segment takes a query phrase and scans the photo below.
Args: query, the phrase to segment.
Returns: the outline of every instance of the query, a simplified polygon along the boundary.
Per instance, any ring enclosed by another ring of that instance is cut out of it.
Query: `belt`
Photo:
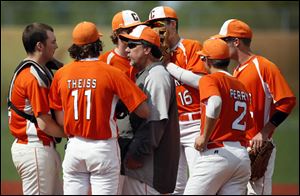
[[[227,142],[225,141],[214,141],[207,144],[207,149],[211,149],[216,148],[224,147],[224,146],[223,142]],[[243,146],[247,148],[248,144],[246,141],[227,141],[230,142],[240,142],[241,146]]]
[[[36,143],[40,143],[41,141],[41,140],[37,141],[31,141],[33,142],[29,141],[24,141],[19,139],[18,138],[16,143],[25,144]],[[42,140],[42,142],[43,145],[46,146],[51,146],[51,142],[53,146],[53,142],[51,141],[46,141]]]
[[[179,120],[182,121],[189,121],[198,120],[202,117],[201,116],[200,112],[194,113],[190,112],[192,113],[184,113],[180,115],[179,116]]]

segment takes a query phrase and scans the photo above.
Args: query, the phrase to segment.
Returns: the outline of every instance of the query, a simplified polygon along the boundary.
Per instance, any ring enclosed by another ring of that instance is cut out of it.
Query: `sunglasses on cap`
[[[165,27],[166,26],[165,22],[161,21],[156,21],[152,23],[151,24],[151,28],[160,27]]]
[[[127,46],[128,46],[129,49],[133,49],[134,48],[138,45],[142,45],[144,43],[141,42],[129,41]]]

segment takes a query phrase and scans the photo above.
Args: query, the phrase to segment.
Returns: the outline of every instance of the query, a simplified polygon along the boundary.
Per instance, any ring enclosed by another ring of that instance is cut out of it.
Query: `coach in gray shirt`
[[[148,97],[148,104],[151,109],[151,115],[147,120],[143,120],[131,113],[130,120],[134,135],[133,139],[129,145],[124,159],[125,177],[122,192],[122,194],[133,194],[140,195],[172,193],[175,187],[179,157],[179,130],[176,97],[175,85],[174,81],[160,61],[161,53],[159,49],[160,45],[160,39],[158,34],[150,28],[144,25],[139,25],[129,34],[121,34],[120,39],[128,42],[127,52],[130,59],[130,64],[136,68],[139,72],[136,76],[136,84],[145,92]]]

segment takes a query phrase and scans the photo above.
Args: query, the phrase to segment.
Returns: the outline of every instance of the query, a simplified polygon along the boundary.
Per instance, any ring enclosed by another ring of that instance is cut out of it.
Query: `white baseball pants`
[[[200,120],[195,120],[191,121],[181,121],[179,122],[180,128],[180,157],[179,161],[177,177],[176,186],[174,192],[171,194],[176,195],[183,195],[186,184],[189,176],[193,169],[194,160],[197,155],[198,152],[194,147],[195,138],[200,134]]]
[[[195,158],[195,162],[193,170],[188,180],[187,185],[184,192],[184,195],[242,195],[246,193],[246,188],[251,172],[250,165],[250,161],[248,153],[245,147],[241,146],[240,142],[224,142],[224,147],[218,148],[208,149],[203,152],[199,152],[197,157]]]
[[[128,176],[124,176],[124,182],[122,191],[122,195],[160,195],[160,193],[154,189],[154,188],[150,186],[145,183],[141,182],[140,181],[135,179]]]
[[[87,195],[90,187],[93,195],[116,195],[118,191],[120,171],[120,152],[118,143],[116,138],[105,140],[92,140],[79,137],[71,137],[68,142],[63,163],[64,195]]]
[[[16,143],[16,139],[11,148],[12,158],[15,166],[22,180],[23,195],[63,195],[63,185],[61,175],[61,161],[59,153],[55,150],[52,142],[50,146],[45,146],[37,141],[24,144]]]

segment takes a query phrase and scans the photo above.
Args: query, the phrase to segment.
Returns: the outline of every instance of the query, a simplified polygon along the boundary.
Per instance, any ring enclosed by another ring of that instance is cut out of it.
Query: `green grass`
[[[277,129],[275,133],[273,138],[275,142],[277,150],[276,158],[275,167],[273,178],[273,182],[278,183],[292,183],[299,184],[299,114],[296,110],[293,114],[287,118]]]

